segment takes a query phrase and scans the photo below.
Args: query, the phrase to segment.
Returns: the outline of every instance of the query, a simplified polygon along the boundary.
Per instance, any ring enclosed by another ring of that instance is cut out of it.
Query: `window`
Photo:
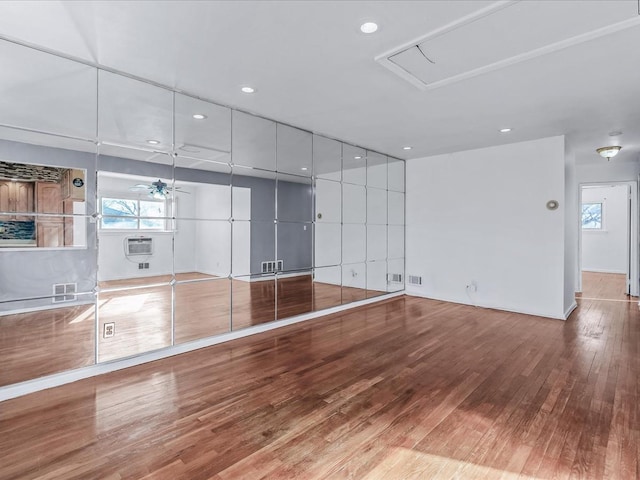
[[[602,229],[602,203],[582,203],[582,228],[588,230],[595,230]]]
[[[107,229],[138,230],[166,230],[167,225],[164,217],[166,217],[166,200],[147,200],[101,197],[102,228]]]

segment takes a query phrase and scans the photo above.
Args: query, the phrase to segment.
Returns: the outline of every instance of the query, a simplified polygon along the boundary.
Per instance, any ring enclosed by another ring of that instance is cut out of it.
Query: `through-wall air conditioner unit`
[[[127,237],[125,240],[125,256],[149,255],[153,255],[153,239],[150,237]]]

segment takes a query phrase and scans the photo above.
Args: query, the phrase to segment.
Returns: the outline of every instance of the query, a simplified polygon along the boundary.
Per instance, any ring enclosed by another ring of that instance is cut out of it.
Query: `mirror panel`
[[[342,180],[342,143],[335,140],[317,135],[313,135],[313,168],[315,177],[320,179],[331,180],[339,182]]]
[[[342,163],[343,167],[342,178],[344,183],[362,185],[366,184],[367,171],[366,170],[366,150],[346,144],[343,144],[343,158]]]
[[[13,137],[10,131],[3,132],[2,138],[64,149],[70,145],[62,136],[92,140],[96,137],[96,69],[88,66],[6,41],[0,41],[0,63],[2,70],[0,77],[0,125],[48,133],[53,136],[35,136],[27,132],[15,131],[17,137]],[[89,143],[86,148],[94,149]]]
[[[233,136],[232,137],[233,165],[255,168],[275,172],[276,170],[276,123],[272,121],[234,110],[232,113]]]
[[[276,217],[278,221],[291,222],[304,222],[311,223],[313,220],[313,191],[311,178],[290,175],[277,173],[277,213]]]
[[[310,270],[298,272],[279,273],[276,275],[277,289],[277,319],[282,319],[306,313],[313,311],[313,277]]]
[[[367,234],[366,225],[362,224],[343,224],[342,229],[342,263],[345,264],[365,262],[366,260]]]
[[[404,226],[396,225],[389,225],[388,228],[388,255],[387,253],[389,259],[399,259],[404,258]]]
[[[208,162],[231,163],[231,109],[185,95],[175,93],[175,152],[177,156],[189,157],[192,161],[188,168],[195,168],[201,170],[211,170],[207,168]]]
[[[391,225],[404,225],[405,221],[405,200],[404,193],[388,191],[388,223]]]
[[[394,292],[401,291],[405,289],[405,285],[404,281],[405,277],[404,267],[405,263],[405,258],[394,258],[387,261],[388,279],[388,283],[387,290],[390,292]]]
[[[275,274],[266,274],[259,277],[251,277],[247,276],[234,278],[232,282],[232,330],[236,331],[252,326],[274,321],[276,318],[276,283]]]
[[[342,304],[342,267],[339,265],[327,267],[317,268],[314,269],[313,299],[313,311],[334,307]]]
[[[322,267],[336,265],[340,265],[342,258],[342,225],[339,223],[317,223],[314,225],[315,235],[314,249],[315,253],[315,267]],[[347,228],[361,227],[358,225],[352,225]]]
[[[379,261],[387,259],[387,225],[381,225],[367,224],[367,236],[366,255],[367,261]]]
[[[375,152],[367,151],[367,186],[387,190],[387,157]]]
[[[98,98],[99,111],[98,120],[98,134],[101,144],[108,144],[111,148],[101,148],[101,154],[127,158],[132,154],[136,155],[135,160],[151,160],[143,157],[154,152],[170,152],[173,146],[173,93],[168,90],[126,77],[100,70]]]
[[[387,293],[387,264],[386,260],[378,260],[380,261],[367,262],[366,268],[367,290],[367,298],[369,298]]]
[[[0,318],[0,352],[2,352],[2,368],[0,368],[0,387],[44,376],[88,366],[95,363],[95,298],[92,293],[76,295],[71,300],[70,295],[62,295],[29,301],[5,302],[0,305],[2,312]],[[44,304],[59,307],[46,310],[41,310]]]
[[[313,266],[313,225],[305,223],[283,222],[278,222],[277,227],[277,250],[276,259],[280,262],[278,266],[278,271],[286,272],[299,271],[303,270],[308,272]]]
[[[368,224],[384,225],[387,224],[387,192],[388,191],[374,188],[367,188],[367,200],[366,215]]]
[[[231,280],[226,278],[202,280],[200,275],[176,274],[177,283],[174,287],[175,295],[175,311],[174,316],[175,330],[175,345],[228,332],[231,330]]]
[[[366,287],[367,279],[365,263],[356,263],[352,264],[342,264],[342,298],[343,304],[365,299],[367,298]]]
[[[281,124],[277,124],[277,171],[280,173],[286,173],[300,176],[311,177],[313,171],[312,164],[312,134],[296,128]]]
[[[98,361],[103,362],[132,356],[170,346],[172,342],[172,287],[169,283],[137,287],[145,284],[139,280],[126,279],[118,281],[101,282],[101,289],[98,293]],[[171,280],[171,275],[161,279],[167,282]]]
[[[405,192],[405,162],[401,160],[388,157],[388,190],[398,192]]]
[[[340,223],[342,220],[342,188],[340,183],[332,181],[317,179],[315,193],[315,204],[316,216],[315,221],[318,223]]]
[[[353,223],[364,224],[367,220],[367,193],[365,187],[347,184],[342,184],[342,195],[343,203],[342,207],[343,213],[343,223]]]

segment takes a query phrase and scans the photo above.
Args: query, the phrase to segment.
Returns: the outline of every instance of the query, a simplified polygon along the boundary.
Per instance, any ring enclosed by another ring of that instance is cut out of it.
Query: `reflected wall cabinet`
[[[294,316],[404,290],[404,162],[393,157],[167,89],[0,40],[0,91],[11,94],[0,95],[0,353],[0,386],[200,340]]]

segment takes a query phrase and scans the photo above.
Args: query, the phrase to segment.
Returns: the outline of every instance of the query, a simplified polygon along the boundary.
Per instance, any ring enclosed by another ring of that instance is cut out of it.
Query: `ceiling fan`
[[[175,193],[180,193],[191,194],[185,191],[180,191],[181,187],[169,187],[167,183],[159,179],[149,184],[137,184],[129,188],[134,191],[142,191],[147,190],[149,197],[160,200],[165,199],[170,196],[172,191],[175,191]]]

